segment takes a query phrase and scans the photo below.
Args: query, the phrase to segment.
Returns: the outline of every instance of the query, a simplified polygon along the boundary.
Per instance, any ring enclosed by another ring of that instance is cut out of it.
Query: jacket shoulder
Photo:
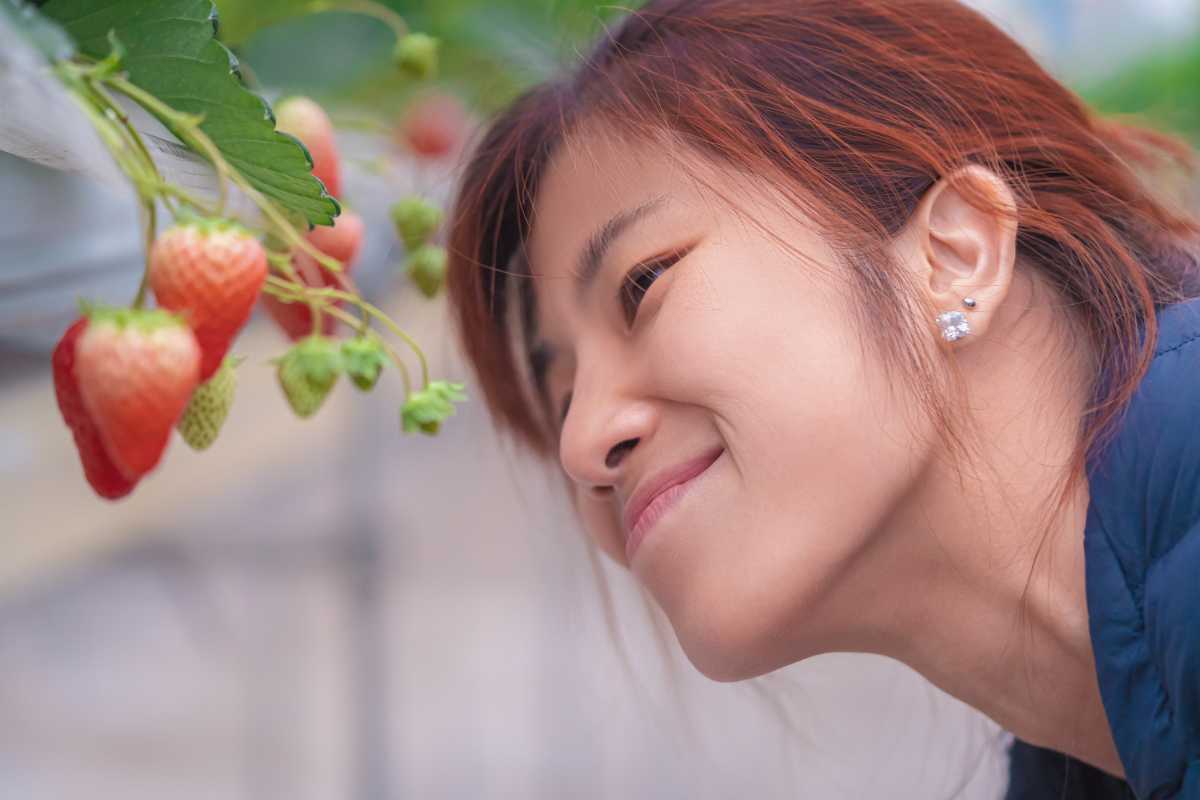
[[[1200,775],[1200,514],[1200,299],[1164,307],[1159,313],[1153,360],[1124,414],[1119,431],[1101,459],[1089,466],[1090,501],[1085,538],[1089,622],[1105,709],[1130,783],[1141,797],[1200,800],[1200,783],[1184,789]]]

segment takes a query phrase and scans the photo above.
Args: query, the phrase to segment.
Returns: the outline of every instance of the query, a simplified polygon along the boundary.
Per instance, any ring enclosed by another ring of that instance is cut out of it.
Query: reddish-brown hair
[[[1136,171],[1171,162],[1190,167],[1191,151],[1168,136],[1102,121],[984,16],[951,0],[653,0],[621,20],[571,74],[528,91],[495,120],[472,154],[451,214],[449,294],[463,343],[496,420],[537,452],[549,455],[556,447],[519,379],[524,355],[505,326],[509,311],[529,313],[529,295],[512,269],[530,228],[540,176],[557,149],[586,120],[630,137],[667,135],[682,147],[743,172],[771,177],[840,251],[858,309],[870,309],[872,327],[889,335],[872,338],[882,360],[913,388],[950,444],[957,442],[952,392],[943,390],[947,358],[930,358],[932,314],[915,314],[911,293],[882,252],[933,182],[968,164],[984,165],[1006,180],[1017,202],[1019,259],[1044,277],[1066,303],[1074,331],[1094,357],[1095,386],[1063,497],[1075,483],[1090,451],[1132,396],[1154,352],[1156,308],[1200,293],[1196,220],[1153,195]]]
[[[1196,220],[1155,197],[1138,173],[1173,164],[1190,169],[1192,151],[1165,135],[1101,120],[986,18],[952,0],[652,0],[611,28],[574,72],[526,92],[492,123],[469,159],[450,218],[448,289],[459,334],[498,425],[545,457],[557,450],[551,427],[527,384],[526,344],[511,326],[528,328],[533,314],[530,272],[520,255],[529,233],[539,182],[551,158],[583,124],[596,122],[621,136],[671,142],[725,166],[767,179],[819,225],[841,256],[856,309],[870,309],[871,319],[858,320],[880,362],[917,395],[954,456],[963,452],[956,398],[963,397],[953,358],[943,354],[931,311],[914,305],[912,288],[883,253],[932,183],[969,163],[986,166],[1007,182],[1017,202],[1019,260],[1045,278],[1064,301],[1072,337],[1090,355],[1091,405],[1078,427],[1077,449],[1046,509],[1047,526],[1085,475],[1083,467],[1132,396],[1153,356],[1158,307],[1200,294]],[[587,549],[599,581],[607,625],[629,666],[594,545]],[[647,601],[664,653],[667,634]],[[754,682],[789,725],[782,703]]]

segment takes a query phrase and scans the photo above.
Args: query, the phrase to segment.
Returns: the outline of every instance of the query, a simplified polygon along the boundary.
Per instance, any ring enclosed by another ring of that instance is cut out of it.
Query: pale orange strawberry
[[[396,134],[401,144],[418,157],[428,159],[445,159],[457,156],[465,143],[469,128],[468,112],[462,102],[452,94],[441,92],[432,92],[419,97],[410,104],[397,127]]]
[[[261,244],[248,232],[233,223],[222,220],[196,220],[177,225],[163,232],[153,244],[150,256],[149,282],[160,307],[180,313],[193,329],[202,351],[200,381],[207,381],[219,368],[233,341],[248,320],[268,272],[266,253]]]
[[[105,452],[126,480],[135,481],[157,466],[173,429],[199,382],[201,350],[191,329],[178,317],[164,310],[94,309],[88,312],[88,323],[76,342],[74,374],[84,408],[99,434]]]
[[[64,420],[72,432],[87,482],[99,496],[112,501],[131,493],[137,481],[127,479],[113,463],[104,447],[95,423],[84,406],[75,374],[76,346],[79,338],[89,324],[87,318],[79,318],[67,330],[53,352],[52,360],[53,376],[57,402]]]
[[[340,159],[335,142],[332,122],[322,107],[310,98],[298,96],[288,98],[275,105],[276,130],[292,135],[301,141],[309,152],[313,163],[312,174],[323,182],[330,196],[339,197],[341,193]]]

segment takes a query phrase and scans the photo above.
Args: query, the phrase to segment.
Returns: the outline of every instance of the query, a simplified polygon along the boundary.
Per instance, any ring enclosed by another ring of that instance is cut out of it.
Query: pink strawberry
[[[418,157],[430,159],[442,159],[456,155],[465,143],[468,127],[468,114],[461,101],[452,94],[437,92],[421,96],[409,106],[398,127],[396,133],[401,144]]]
[[[194,331],[202,351],[200,381],[207,381],[219,368],[234,339],[248,320],[268,272],[266,252],[256,238],[235,224],[220,220],[197,220],[172,227],[158,237],[151,249],[149,281],[159,305],[184,316]]]
[[[362,218],[353,211],[343,210],[332,226],[318,226],[308,233],[307,240],[322,252],[341,262],[348,274],[358,257],[364,235],[365,227]],[[262,301],[268,312],[290,338],[295,341],[312,333],[312,317],[310,308],[305,303],[286,303],[265,294]],[[301,280],[309,286],[320,287],[338,286],[337,278],[319,265],[314,258],[297,249],[293,251],[292,262]],[[332,335],[336,327],[336,320],[327,315],[322,318],[322,334]],[[339,300],[336,305],[343,305]]]
[[[94,423],[105,451],[124,479],[135,482],[158,464],[174,426],[199,382],[201,351],[193,332],[180,318],[163,310],[95,309],[88,314],[89,321],[76,343],[74,373],[86,413]]]
[[[126,496],[133,490],[137,481],[127,479],[112,462],[104,448],[98,429],[84,406],[75,374],[76,350],[77,341],[88,325],[87,318],[80,318],[69,327],[56,347],[52,357],[53,375],[57,402],[64,420],[72,432],[87,481],[100,497],[113,500]]]
[[[276,129],[300,139],[309,152],[313,163],[312,174],[322,181],[330,195],[337,197],[341,195],[340,174],[340,162],[335,142],[332,122],[321,106],[309,98],[298,96],[286,99],[275,106]]]

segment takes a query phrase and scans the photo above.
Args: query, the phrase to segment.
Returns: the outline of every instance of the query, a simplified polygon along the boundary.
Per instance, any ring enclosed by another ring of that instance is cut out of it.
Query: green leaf
[[[36,8],[19,0],[0,0],[0,20],[8,27],[14,29],[49,59],[56,60],[67,59],[74,55],[75,46],[70,36],[54,22],[42,15]]]
[[[217,17],[211,0],[48,0],[41,12],[60,23],[74,39],[82,53],[101,60],[111,52],[110,30],[126,48],[122,63],[130,81],[178,111],[203,116],[201,127],[221,151],[224,157],[264,194],[316,224],[331,224],[341,208],[311,173],[311,157],[295,138],[274,130],[274,119],[266,102],[242,85],[235,57],[215,39]]]

